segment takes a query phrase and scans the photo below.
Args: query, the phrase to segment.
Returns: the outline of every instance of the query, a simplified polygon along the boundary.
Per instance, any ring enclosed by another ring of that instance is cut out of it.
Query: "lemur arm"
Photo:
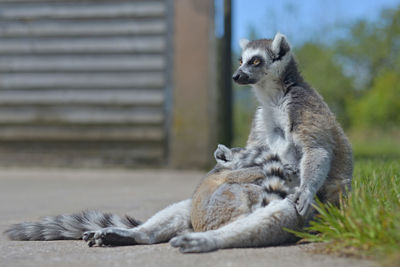
[[[329,109],[317,95],[310,95],[306,98],[298,97],[304,92],[302,88],[296,89],[292,89],[293,94],[291,98],[293,102],[288,110],[290,130],[295,146],[300,149],[301,157],[299,164],[300,178],[300,186],[295,196],[297,210],[303,218],[309,209],[318,190],[322,187],[326,180],[331,167],[333,151],[336,144],[335,139],[334,127],[336,123],[335,118]]]
[[[302,158],[300,164],[300,176],[301,184],[296,196],[297,201],[296,206],[298,211],[301,216],[305,216],[310,207],[317,192],[325,182],[327,176],[330,169],[331,161],[331,153],[324,148],[307,148],[304,149]]]

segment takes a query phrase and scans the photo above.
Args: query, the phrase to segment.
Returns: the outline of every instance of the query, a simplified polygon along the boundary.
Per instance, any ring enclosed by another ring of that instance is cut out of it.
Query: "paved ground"
[[[73,212],[88,208],[114,212],[120,214],[127,213],[141,219],[145,219],[170,203],[190,197],[195,186],[204,173],[198,172],[156,170],[158,171],[104,170],[70,170],[26,169],[22,170],[0,169],[0,231],[3,232],[8,225],[23,221],[34,220],[42,216]],[[105,248],[90,248],[82,241],[62,241],[40,242],[32,241],[24,242],[7,240],[3,234],[0,238],[0,266],[95,266],[100,264],[104,266],[180,266],[322,266],[374,266],[374,264],[366,261],[312,254],[307,252],[310,245],[304,245],[250,249],[236,249],[222,250],[211,253],[183,255],[167,244],[140,246]]]

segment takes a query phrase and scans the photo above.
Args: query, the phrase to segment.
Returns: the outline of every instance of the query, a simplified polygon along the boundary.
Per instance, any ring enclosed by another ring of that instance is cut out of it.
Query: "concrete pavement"
[[[84,209],[95,209],[122,214],[126,213],[142,220],[147,218],[170,203],[189,198],[198,182],[205,173],[193,171],[149,170],[110,170],[100,169],[96,170],[78,169],[0,169],[0,232],[4,231],[9,224],[25,221],[31,221],[43,216],[74,212]],[[305,245],[244,249],[230,249],[204,254],[183,254],[166,244],[105,248],[89,248],[84,241],[53,241],[49,242],[37,241],[10,241],[2,234],[0,240],[0,266],[95,266],[99,265],[106,266],[215,266],[320,266],[328,267],[349,266],[376,266],[369,261],[313,254],[308,252],[311,245]]]

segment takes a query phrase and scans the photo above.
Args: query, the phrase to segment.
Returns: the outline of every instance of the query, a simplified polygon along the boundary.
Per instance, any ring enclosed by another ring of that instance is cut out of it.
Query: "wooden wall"
[[[213,164],[212,153],[216,146],[217,132],[218,94],[216,86],[216,65],[213,0],[0,0],[0,166],[77,166],[81,167],[106,166],[155,166],[181,168],[203,168]]]
[[[36,165],[85,166],[154,164],[163,165],[166,161],[167,153],[166,149],[168,122],[167,100],[171,86],[170,56],[172,52],[171,43],[172,26],[169,22],[172,15],[170,1],[132,1],[92,0],[88,1],[66,0],[0,0],[0,165]]]

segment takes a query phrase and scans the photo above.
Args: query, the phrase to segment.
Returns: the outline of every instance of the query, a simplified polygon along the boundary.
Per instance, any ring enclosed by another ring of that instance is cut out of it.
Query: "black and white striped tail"
[[[46,217],[37,222],[26,222],[13,225],[4,232],[10,240],[51,240],[82,239],[82,234],[86,231],[94,231],[102,228],[114,226],[114,227],[131,228],[138,226],[140,222],[129,216],[120,217],[110,213],[105,213],[97,211],[83,211],[79,213]]]
[[[268,205],[271,201],[276,200],[281,200],[285,198],[290,194],[290,190],[286,183],[292,182],[291,176],[297,175],[294,170],[290,170],[282,164],[281,160],[277,154],[265,152],[261,158],[261,162],[258,162],[263,171],[265,176],[263,184],[264,192],[262,206]]]
[[[239,149],[235,148],[230,150],[224,146],[219,145],[215,153],[215,157],[217,160],[229,162],[229,153],[238,156],[235,158],[231,156],[233,164],[231,164],[231,169],[237,169],[259,166],[264,174],[264,179],[260,181],[256,181],[259,185],[263,187],[264,193],[263,195],[262,206],[266,206],[274,200],[281,200],[285,198],[289,195],[290,191],[287,183],[291,182],[291,176],[297,175],[294,170],[289,170],[282,162],[280,158],[277,154],[271,152],[269,148],[265,146],[260,146],[250,149]],[[228,156],[224,155],[228,153]]]

